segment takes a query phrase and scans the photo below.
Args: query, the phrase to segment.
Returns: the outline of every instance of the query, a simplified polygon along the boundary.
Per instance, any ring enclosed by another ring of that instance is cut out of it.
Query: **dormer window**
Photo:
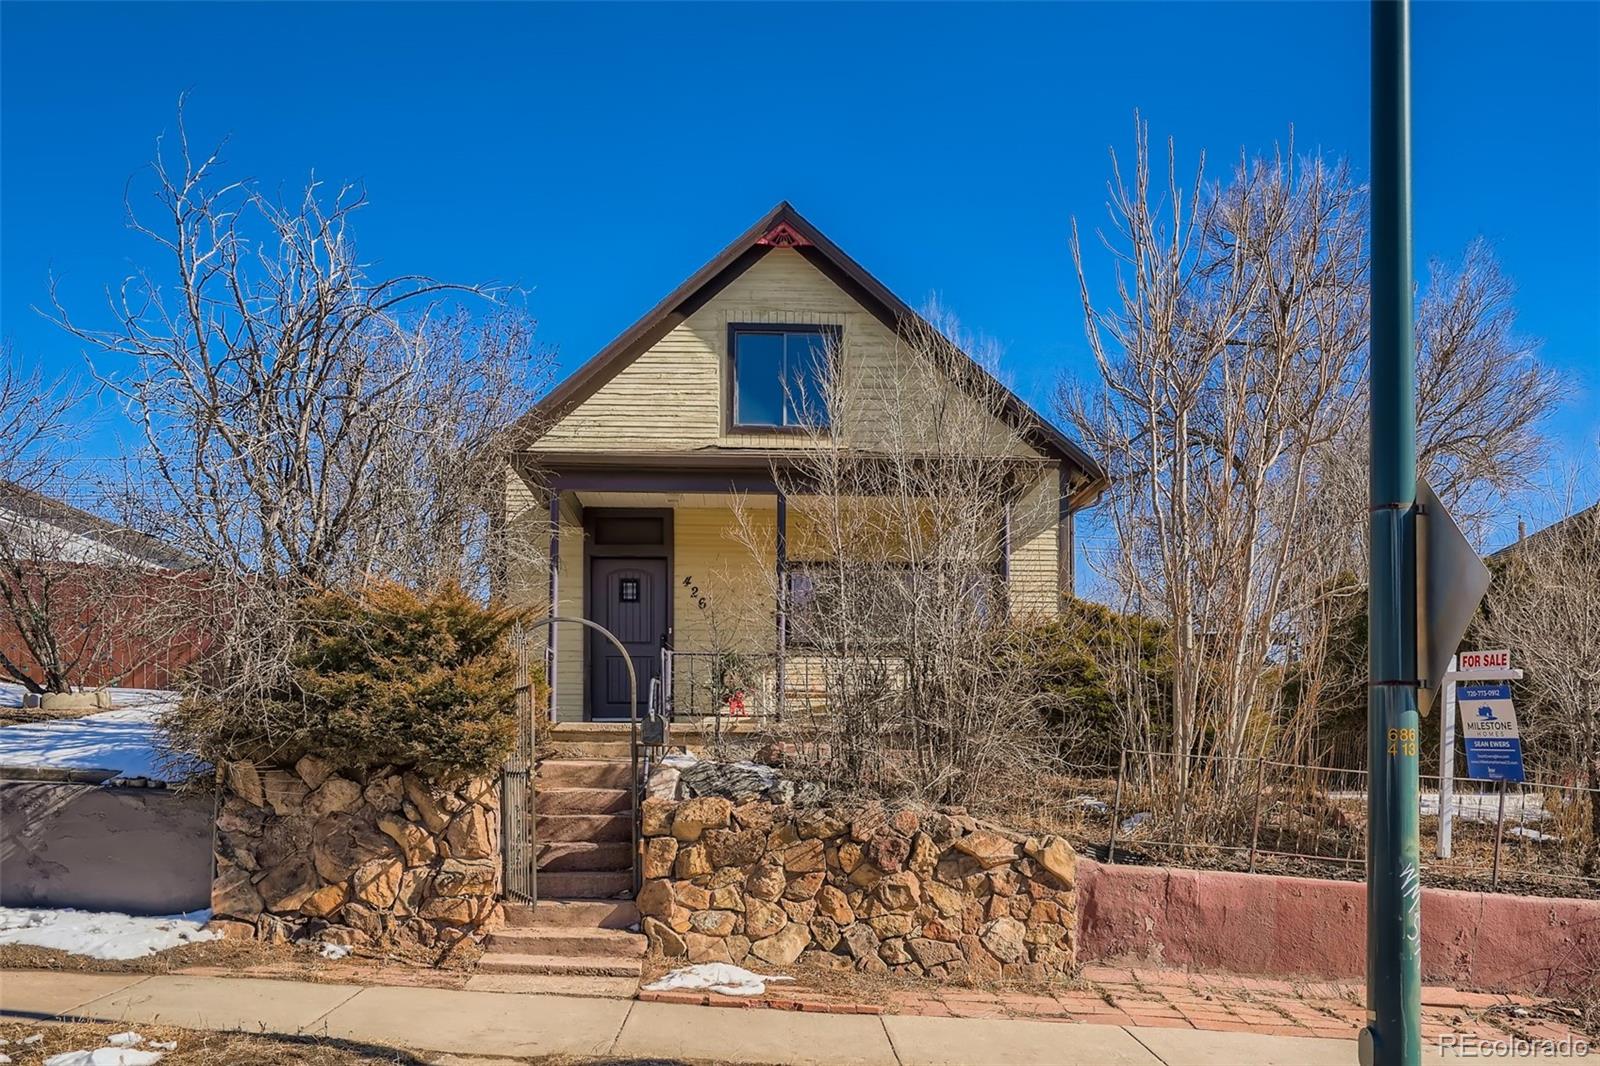
[[[825,385],[840,338],[839,327],[800,325],[730,325],[730,348],[732,368],[732,423],[735,428],[794,429],[827,425],[828,419]]]

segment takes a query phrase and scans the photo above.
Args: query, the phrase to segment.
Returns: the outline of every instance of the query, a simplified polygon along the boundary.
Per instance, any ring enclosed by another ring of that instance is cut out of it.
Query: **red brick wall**
[[[1365,885],[1359,882],[1105,864],[1079,859],[1079,960],[1132,959],[1166,966],[1269,976],[1309,976],[1358,979],[1365,974]],[[1600,900],[1533,897],[1424,888],[1422,918],[1424,980],[1492,990],[1545,993],[1592,987],[1600,980]]]
[[[198,601],[202,591],[199,580],[170,572],[152,572],[147,576],[116,574],[115,597],[111,606],[104,606],[107,573],[87,566],[75,567],[83,579],[58,578],[51,592],[59,608],[53,611],[58,639],[73,648],[85,643],[100,653],[80,664],[71,681],[86,688],[109,684],[132,688],[171,688],[179,671],[194,660],[201,649],[200,628],[161,620],[176,615],[175,607],[188,597]],[[38,679],[43,676],[14,626],[7,620],[0,622],[0,652]]]

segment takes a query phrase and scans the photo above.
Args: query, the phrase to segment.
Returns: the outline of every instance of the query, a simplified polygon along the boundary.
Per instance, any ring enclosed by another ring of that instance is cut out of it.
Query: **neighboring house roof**
[[[1600,523],[1600,501],[1588,507],[1561,519],[1533,533],[1519,539],[1491,553],[1489,558],[1509,558],[1527,547],[1530,543],[1539,542],[1577,532],[1583,523]]]
[[[777,205],[619,336],[560,383],[537,404],[536,413],[551,422],[570,411],[774,248],[793,248],[891,330],[899,332],[904,322],[921,320],[919,315],[823,234],[786,201]],[[1006,414],[1030,443],[1048,455],[1063,460],[1079,471],[1072,497],[1073,507],[1091,504],[1109,482],[1102,467],[1089,453],[1007,388],[1000,387]],[[997,384],[983,367],[966,356],[972,369],[987,384]]]
[[[182,552],[158,539],[11,482],[0,480],[0,522],[19,540],[25,540],[31,553],[49,553],[55,562],[133,565],[163,569],[182,569],[192,566],[194,561]]]

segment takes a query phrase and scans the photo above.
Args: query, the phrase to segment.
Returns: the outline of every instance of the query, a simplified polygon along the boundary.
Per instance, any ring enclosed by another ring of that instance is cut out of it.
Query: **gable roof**
[[[195,560],[181,551],[156,538],[9,481],[0,480],[0,521],[32,527],[49,537],[40,547],[61,552],[60,562],[89,562],[95,553],[87,546],[98,548],[108,559],[161,569],[179,570],[194,566]],[[64,542],[58,545],[54,539],[63,535],[79,542],[76,547]]]
[[[1489,559],[1511,558],[1522,552],[1532,543],[1544,542],[1562,537],[1572,537],[1584,532],[1583,526],[1600,525],[1600,501],[1581,510],[1566,516],[1532,533],[1522,537],[1489,554]]]
[[[788,201],[779,203],[602,350],[559,383],[536,406],[536,413],[553,420],[569,412],[773,249],[791,247],[897,335],[905,322],[922,320],[917,313],[801,215]],[[998,389],[1006,414],[1028,442],[1047,454],[1067,463],[1078,471],[1069,502],[1075,508],[1093,502],[1108,483],[1104,470],[1090,454],[1010,390],[999,385],[982,366],[962,352],[977,379]]]

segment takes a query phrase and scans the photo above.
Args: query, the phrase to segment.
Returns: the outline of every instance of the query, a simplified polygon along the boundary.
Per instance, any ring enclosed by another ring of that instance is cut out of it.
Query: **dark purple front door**
[[[590,559],[590,619],[610,630],[626,646],[637,675],[639,710],[642,716],[648,702],[650,681],[659,675],[661,647],[667,624],[667,560],[663,558],[599,558]],[[589,707],[591,719],[627,719],[630,711],[628,674],[625,661],[614,645],[601,634],[589,632]]]

